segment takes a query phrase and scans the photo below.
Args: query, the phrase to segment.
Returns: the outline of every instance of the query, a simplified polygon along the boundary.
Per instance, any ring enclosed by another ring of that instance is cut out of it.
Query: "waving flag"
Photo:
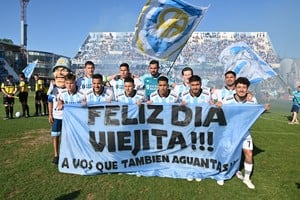
[[[177,57],[185,45],[191,35],[200,22],[207,10],[207,8],[199,8],[188,4],[180,0],[149,0],[143,8],[138,20],[135,30],[135,36],[133,40],[133,47],[143,54],[153,58],[171,61],[175,61]]]
[[[244,42],[239,42],[231,45],[224,49],[221,53],[219,57],[219,61],[224,65],[224,71],[234,71],[238,77],[247,77],[251,83],[258,83],[269,78],[278,75],[261,57]]]
[[[26,80],[29,80],[38,62],[38,60],[34,61],[34,62],[27,65],[26,68],[24,68],[22,72],[24,73],[26,78],[28,79]]]

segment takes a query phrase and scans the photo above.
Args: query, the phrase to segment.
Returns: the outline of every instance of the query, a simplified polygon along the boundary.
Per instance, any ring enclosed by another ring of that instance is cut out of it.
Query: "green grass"
[[[250,190],[239,180],[235,177],[225,182],[225,186],[218,186],[215,181],[208,179],[199,182],[189,182],[185,180],[155,177],[140,177],[114,174],[108,175],[86,176],[74,175],[59,173],[56,167],[51,164],[52,154],[52,147],[50,133],[50,126],[46,117],[34,117],[9,120],[0,120],[0,141],[1,145],[0,154],[0,199],[135,199],[250,199],[300,199],[300,125],[287,125],[291,102],[271,102],[272,109],[260,117],[251,129],[252,136],[255,144],[255,167],[252,179],[256,186],[256,190]],[[34,112],[32,93],[30,99],[31,114]],[[20,112],[20,104],[16,101],[15,110]],[[4,116],[4,111],[0,108],[0,117]]]

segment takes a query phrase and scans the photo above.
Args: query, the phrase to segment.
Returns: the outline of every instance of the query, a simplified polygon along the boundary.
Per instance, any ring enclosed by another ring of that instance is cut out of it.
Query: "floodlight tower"
[[[21,48],[25,51],[26,51],[27,41],[27,30],[26,13],[26,8],[30,0],[20,0],[21,8]]]

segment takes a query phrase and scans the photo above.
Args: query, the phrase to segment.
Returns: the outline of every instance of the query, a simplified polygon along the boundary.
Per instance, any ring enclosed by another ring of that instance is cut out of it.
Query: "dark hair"
[[[129,64],[127,63],[124,63],[120,64],[120,69],[122,67],[126,67],[128,71],[129,69]]]
[[[193,74],[193,69],[189,67],[186,67],[182,69],[181,74],[184,75],[184,72],[189,71],[191,71],[192,76]]]
[[[149,65],[154,64],[156,64],[158,67],[159,69],[159,61],[157,60],[151,60],[149,64]]]
[[[74,74],[70,73],[65,76],[65,80],[71,81],[75,81],[76,80],[76,76]]]
[[[164,81],[168,83],[168,78],[164,76],[160,76],[158,79],[158,83],[160,81]]]
[[[227,71],[224,76],[228,75],[226,74],[231,74],[235,77],[236,77],[236,73],[233,71]]]
[[[126,77],[124,80],[124,84],[126,82],[130,82],[134,84],[134,79],[131,77]]]
[[[250,85],[250,81],[245,77],[239,77],[239,78],[235,80],[235,86],[240,83],[241,84],[247,85],[248,88]]]
[[[25,77],[25,75],[22,71],[19,75],[19,77],[24,79]]]
[[[199,81],[201,85],[201,77],[197,75],[193,75],[189,78],[189,82],[192,82]]]
[[[84,66],[86,67],[88,65],[92,65],[95,69],[95,66],[93,62],[91,61],[86,61]]]
[[[92,77],[92,79],[101,79],[102,82],[103,80],[103,76],[100,74],[93,74]]]

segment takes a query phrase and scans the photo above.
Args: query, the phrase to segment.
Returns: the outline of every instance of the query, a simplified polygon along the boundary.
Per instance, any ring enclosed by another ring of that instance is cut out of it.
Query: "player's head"
[[[124,63],[120,64],[120,70],[119,68],[120,78],[123,79],[129,76],[129,67],[128,63]]]
[[[134,91],[135,86],[134,83],[134,79],[131,77],[126,77],[124,80],[124,89],[127,96],[132,94]]]
[[[185,83],[189,83],[189,79],[193,74],[193,69],[189,67],[186,67],[182,69],[181,73],[183,78],[183,82]]]
[[[248,89],[250,85],[250,81],[245,77],[240,77],[235,80],[235,88],[236,94],[240,97],[245,97],[247,95]]]
[[[19,74],[19,78],[22,80],[26,79],[25,78],[25,74],[23,72]]]
[[[76,91],[76,83],[75,79],[76,81],[76,76],[74,74],[70,73],[66,75],[65,78],[65,85],[68,91],[72,91],[72,92]]]
[[[92,83],[93,91],[96,93],[100,93],[103,86],[103,76],[100,74],[94,74],[92,77]]]
[[[194,75],[189,78],[190,92],[193,95],[198,95],[201,91],[201,77],[197,75]]]
[[[225,85],[228,87],[233,87],[236,79],[236,73],[233,71],[227,71],[224,76],[225,78]]]
[[[90,78],[92,77],[94,73],[95,67],[94,63],[91,61],[86,61],[85,64],[85,70],[84,68],[85,72],[85,76],[89,78]]]
[[[148,68],[149,72],[152,76],[156,76],[158,75],[159,67],[159,61],[155,60],[151,60]]]
[[[167,96],[169,92],[168,88],[169,88],[168,82],[168,78],[164,76],[160,76],[158,79],[158,91],[160,96],[164,96],[165,97]]]

